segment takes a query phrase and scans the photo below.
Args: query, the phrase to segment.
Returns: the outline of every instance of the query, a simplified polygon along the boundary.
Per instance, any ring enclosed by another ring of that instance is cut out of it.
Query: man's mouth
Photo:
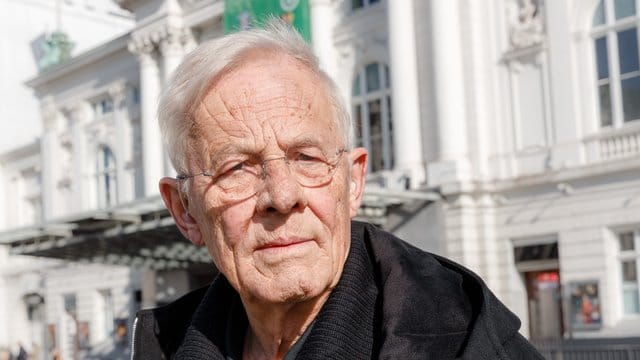
[[[257,250],[273,250],[290,248],[295,246],[304,244],[308,242],[313,241],[312,239],[304,238],[280,238],[273,241],[258,247]]]

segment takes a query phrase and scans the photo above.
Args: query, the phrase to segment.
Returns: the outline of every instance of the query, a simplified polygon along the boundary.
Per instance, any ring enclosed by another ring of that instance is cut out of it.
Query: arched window
[[[116,172],[116,161],[113,153],[108,146],[102,146],[98,155],[97,173],[97,177],[99,204],[102,207],[107,207],[115,205],[117,201]]]
[[[353,83],[352,92],[352,100],[356,145],[364,147],[369,151],[369,172],[392,169],[394,164],[393,147],[393,132],[391,115],[390,80],[388,66],[378,63],[370,63],[359,71]]]
[[[638,26],[639,20],[636,0],[600,0],[593,18],[593,34],[596,65],[596,70],[598,89],[600,126],[605,127],[619,127],[628,121],[640,120],[640,63],[638,49]]]

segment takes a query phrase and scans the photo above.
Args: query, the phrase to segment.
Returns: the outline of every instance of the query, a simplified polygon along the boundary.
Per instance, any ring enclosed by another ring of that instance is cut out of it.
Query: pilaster
[[[115,149],[116,165],[117,199],[120,204],[133,200],[133,196],[135,181],[133,174],[133,152],[132,131],[130,121],[127,112],[127,91],[129,88],[126,82],[122,81],[112,84],[108,89],[108,93],[113,101],[114,107],[115,129],[116,138],[115,139]]]
[[[174,70],[179,65],[184,53],[182,38],[182,32],[180,28],[167,27],[159,34],[160,38],[158,40],[159,48],[163,63],[162,66],[162,81],[164,85],[170,78]]]
[[[75,104],[68,110],[71,127],[72,156],[73,168],[72,166],[73,177],[71,185],[73,210],[77,212],[81,212],[88,209],[89,205],[90,193],[87,182],[91,181],[91,171],[86,157],[88,153],[87,136],[85,129],[85,125],[91,121],[92,112],[90,103],[82,101]]]
[[[52,97],[45,97],[41,102],[41,107],[40,109],[43,122],[43,126],[44,132],[41,139],[42,182],[42,199],[43,221],[51,220],[55,215],[55,206],[58,205],[56,199],[57,180],[59,175],[59,171],[56,165],[56,160],[60,152],[60,148],[57,136],[60,119],[61,115]]]
[[[140,92],[141,114],[141,125],[144,195],[149,196],[158,194],[158,181],[163,175],[163,150],[160,137],[160,133],[156,115],[157,103],[157,99],[160,92],[160,73],[158,63],[158,56],[156,46],[150,37],[134,37],[128,46],[129,51],[137,55],[140,66]]]
[[[388,1],[389,51],[390,57],[392,93],[392,114],[394,134],[395,139],[394,143],[397,169],[410,175],[412,188],[418,188],[425,180],[425,173],[422,147],[419,102],[418,76],[414,17],[414,4],[412,0],[404,1]]]

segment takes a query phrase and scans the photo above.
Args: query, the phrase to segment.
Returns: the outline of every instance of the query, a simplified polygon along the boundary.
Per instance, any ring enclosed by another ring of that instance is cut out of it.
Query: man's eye
[[[230,170],[227,171],[233,171],[242,170],[245,165],[244,162],[240,162],[228,169]]]
[[[299,153],[294,157],[295,161],[304,162],[323,162],[323,161],[322,157],[314,154],[306,153]]]
[[[238,161],[240,162],[236,162],[230,163],[224,167],[218,172],[220,176],[228,176],[233,174],[239,171],[245,170],[247,169],[247,165],[245,161]]]
[[[298,160],[303,161],[311,161],[318,160],[314,157],[306,154],[301,154],[298,156]]]

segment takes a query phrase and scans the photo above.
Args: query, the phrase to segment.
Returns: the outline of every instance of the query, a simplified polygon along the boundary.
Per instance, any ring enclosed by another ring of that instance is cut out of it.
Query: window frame
[[[360,66],[354,74],[354,79],[351,84],[352,85],[351,100],[351,109],[353,114],[354,138],[354,145],[366,148],[369,152],[368,173],[372,174],[387,170],[392,170],[396,163],[395,159],[393,139],[393,121],[391,111],[391,99],[392,93],[390,79],[390,71],[389,67],[386,63],[379,61],[372,61]],[[374,169],[373,153],[371,133],[370,108],[369,103],[380,100],[381,132],[382,152],[382,167]],[[367,86],[366,69],[372,65],[376,65],[380,87],[377,90],[367,91]],[[360,109],[360,123],[361,127],[358,132],[356,120],[358,113],[356,110],[359,105]],[[357,81],[359,85],[359,93],[356,95],[353,90]]]
[[[96,180],[98,192],[98,203],[100,207],[110,207],[118,204],[117,170],[117,160],[115,154],[109,145],[102,145],[98,147],[96,166]]]
[[[640,229],[634,229],[636,230],[621,231],[616,234],[616,239],[618,254],[617,258],[618,262],[619,277],[621,294],[621,312],[624,317],[640,317]],[[635,284],[629,284],[625,283],[622,265],[625,262],[631,260],[635,261],[635,269],[636,275]],[[627,312],[625,306],[625,292],[629,290],[636,290],[636,299],[639,305],[637,312]],[[634,249],[630,250],[622,250],[621,243],[621,239],[622,235],[632,233]]]
[[[640,115],[636,118],[625,121],[622,85],[622,81],[635,78],[640,78],[640,67],[635,71],[623,74],[620,73],[620,60],[618,42],[618,33],[635,28],[638,52],[637,56],[640,63],[640,14],[639,10],[640,0],[635,0],[635,14],[616,20],[614,0],[600,0],[591,18],[591,44],[594,63],[593,79],[596,86],[597,119],[599,129],[616,128],[621,128],[627,123],[640,122]],[[602,38],[606,39],[606,53],[608,77],[599,80],[597,48],[596,41]],[[609,85],[609,96],[611,124],[603,124],[602,109],[602,102],[600,98],[600,88],[604,85]],[[596,25],[594,23],[600,3],[603,5],[604,17],[604,23]]]

